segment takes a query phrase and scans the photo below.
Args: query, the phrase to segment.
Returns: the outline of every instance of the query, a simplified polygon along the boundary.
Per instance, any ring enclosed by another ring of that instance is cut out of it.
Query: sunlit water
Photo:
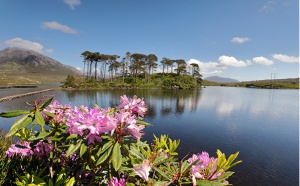
[[[30,107],[24,102],[37,100],[43,95],[55,95],[55,99],[64,104],[70,103],[74,106],[84,105],[92,107],[95,102],[102,107],[111,107],[119,105],[119,97],[123,95],[143,97],[148,106],[148,111],[145,120],[154,125],[144,130],[145,134],[142,139],[149,141],[153,140],[153,135],[167,134],[173,139],[180,139],[181,141],[178,151],[180,155],[179,158],[183,158],[187,154],[200,153],[205,150],[212,156],[216,156],[215,150],[219,149],[227,155],[240,151],[238,159],[244,162],[231,169],[236,172],[229,181],[234,185],[299,185],[299,90],[282,90],[212,87],[208,87],[200,90],[120,90],[78,91],[53,91],[0,103],[0,112],[13,109],[24,109]],[[0,118],[0,128],[8,130],[15,119],[8,119]]]

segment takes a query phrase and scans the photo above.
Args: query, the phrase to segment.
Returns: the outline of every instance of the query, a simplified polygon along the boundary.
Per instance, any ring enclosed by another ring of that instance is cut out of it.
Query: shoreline
[[[7,96],[0,98],[0,102],[8,101],[11,100],[16,99],[18,98],[27,96],[41,93],[50,91],[58,89],[56,88],[49,88],[51,89],[47,89],[36,91],[30,92],[22,94],[13,95],[11,96]]]

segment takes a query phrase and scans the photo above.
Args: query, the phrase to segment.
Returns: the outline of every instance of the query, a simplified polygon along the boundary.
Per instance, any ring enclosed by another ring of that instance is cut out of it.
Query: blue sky
[[[28,1],[20,0],[1,0],[0,5],[0,50],[9,47],[22,47],[34,50],[70,66],[83,68],[83,59],[80,54],[85,51],[98,52],[105,54],[115,54],[124,57],[126,52],[147,54],[155,54],[158,58],[158,63],[165,57],[172,59],[183,59],[188,63],[198,63],[200,67],[200,73],[205,77],[216,75],[223,77],[233,78],[241,81],[267,79],[271,79],[271,74],[277,78],[294,78],[299,77],[299,0],[293,0],[208,0],[85,0],[53,0],[49,1],[33,0]]]

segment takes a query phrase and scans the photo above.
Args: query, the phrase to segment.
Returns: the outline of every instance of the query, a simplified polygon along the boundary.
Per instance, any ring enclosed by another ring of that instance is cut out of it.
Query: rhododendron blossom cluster
[[[8,116],[15,117],[23,114],[27,115],[15,122],[7,136],[15,135],[21,139],[18,143],[12,145],[5,153],[10,162],[17,161],[17,164],[12,163],[13,168],[20,171],[10,179],[15,179],[17,185],[29,185],[33,184],[50,185],[107,185],[111,186],[156,185],[202,185],[211,184],[220,186],[230,184],[225,180],[234,173],[225,171],[242,161],[233,162],[237,156],[238,152],[230,156],[227,160],[224,154],[217,150],[218,158],[210,157],[208,153],[195,154],[187,160],[178,161],[175,157],[179,153],[175,152],[181,140],[171,140],[166,134],[156,138],[154,134],[155,139],[151,145],[140,140],[144,133],[142,131],[148,124],[142,120],[146,113],[147,109],[145,102],[136,96],[129,98],[124,94],[120,99],[120,105],[114,108],[101,108],[96,105],[93,109],[83,106],[77,107],[70,104],[63,105],[56,100],[49,99],[41,107],[35,102],[35,108],[29,112],[20,110],[16,111],[0,113],[0,116]],[[40,131],[32,131],[36,125],[40,125]],[[12,181],[8,180],[6,184],[11,185]],[[32,124],[32,129],[28,129],[29,124]],[[29,166],[28,161],[33,163]],[[27,176],[18,177],[23,174]],[[22,160],[26,163],[22,165]]]
[[[202,152],[201,154],[194,155],[190,158],[188,160],[190,164],[191,164],[198,160],[198,162],[195,166],[194,164],[190,170],[193,176],[193,182],[195,186],[196,184],[196,178],[198,178],[204,180],[213,180],[222,175],[225,172],[219,173],[221,172],[217,172],[217,158],[211,157],[208,156],[210,155],[206,152]]]
[[[133,138],[140,139],[143,134],[141,131],[145,127],[142,125],[136,125],[138,115],[139,116],[144,116],[147,109],[144,101],[140,99],[135,96],[131,99],[128,99],[126,95],[125,95],[120,98],[121,105],[118,106],[119,112],[110,113],[111,108],[102,109],[100,108],[89,108],[84,106],[71,108],[71,105],[67,105],[63,106],[56,100],[51,104],[43,111],[49,112],[57,116],[54,118],[55,122],[64,122],[69,127],[66,131],[70,134],[77,134],[83,137],[84,135],[90,145],[96,141],[101,142],[101,134],[112,134],[115,130],[118,125],[123,124],[124,128],[122,131],[122,135],[130,134]],[[45,119],[49,120],[49,116],[43,113]]]
[[[29,142],[25,141],[23,143],[19,142],[17,142],[17,145],[22,146],[22,149],[21,147],[17,147],[15,144],[11,144],[13,145],[6,151],[6,156],[9,158],[15,155],[19,155],[18,154],[25,157],[28,156],[30,156],[34,154],[30,146],[29,147]]]

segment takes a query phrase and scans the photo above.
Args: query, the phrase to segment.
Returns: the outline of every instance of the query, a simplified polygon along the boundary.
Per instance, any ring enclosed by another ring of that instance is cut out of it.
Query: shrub
[[[5,153],[10,167],[9,172],[13,172],[7,177],[3,179],[5,183],[14,183],[18,185],[102,185],[116,185],[120,186],[149,185],[228,185],[226,179],[233,174],[228,169],[242,161],[235,161],[239,153],[231,154],[228,159],[221,151],[217,149],[217,158],[210,157],[208,153],[195,154],[186,160],[177,161],[177,150],[181,140],[171,140],[167,135],[155,136],[151,145],[141,140],[143,128],[150,125],[142,120],[147,110],[144,100],[135,96],[129,100],[125,95],[120,97],[120,105],[114,108],[100,108],[97,104],[93,109],[83,106],[79,107],[68,105],[61,105],[58,101],[54,101],[50,98],[44,102],[39,101],[34,103],[34,108],[29,111],[22,110],[10,111],[0,113],[0,117],[12,117],[24,115],[12,125],[7,137],[17,136],[19,140],[16,144],[12,144]],[[38,126],[40,130],[33,131]],[[2,174],[4,169],[1,166]]]

